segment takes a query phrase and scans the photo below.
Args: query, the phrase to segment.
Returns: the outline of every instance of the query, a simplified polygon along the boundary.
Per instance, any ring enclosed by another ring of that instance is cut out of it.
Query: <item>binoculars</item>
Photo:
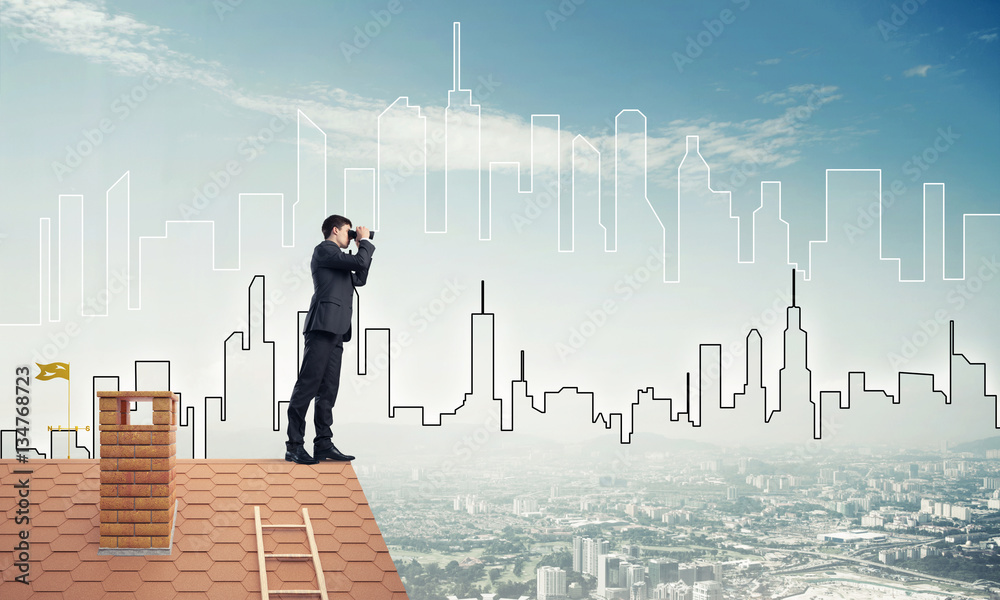
[[[348,233],[348,237],[350,240],[354,240],[357,236],[357,234],[356,230],[352,229],[350,229]],[[373,231],[369,231],[369,238],[367,239],[373,240],[374,238],[375,232]]]

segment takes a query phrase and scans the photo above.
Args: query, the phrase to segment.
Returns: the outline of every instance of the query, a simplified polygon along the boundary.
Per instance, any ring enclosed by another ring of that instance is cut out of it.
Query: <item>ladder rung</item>
[[[285,524],[265,525],[261,522],[259,506],[254,506],[254,517],[257,546],[257,551],[262,600],[269,600],[269,594],[284,595],[319,595],[322,600],[328,600],[324,574],[320,560],[314,534],[306,506],[302,508],[303,525]],[[276,559],[311,559],[315,570],[319,586],[319,590],[269,590],[267,584],[267,573],[265,563],[267,558]],[[271,529],[293,528],[305,530],[311,554],[267,554],[263,552],[263,533],[264,528]]]

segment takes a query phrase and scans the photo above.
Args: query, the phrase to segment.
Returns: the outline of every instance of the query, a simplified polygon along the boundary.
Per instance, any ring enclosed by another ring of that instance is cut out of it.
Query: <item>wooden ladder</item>
[[[269,594],[294,595],[318,595],[324,600],[329,600],[326,587],[324,575],[320,561],[317,547],[307,508],[302,507],[303,524],[262,524],[260,515],[259,506],[254,506],[255,525],[257,544],[257,551],[261,585],[262,600],[269,600]],[[267,580],[266,559],[312,560],[316,573],[319,589],[315,590],[269,590]],[[263,531],[265,529],[305,529],[310,550],[310,554],[268,554],[264,553],[263,536]]]

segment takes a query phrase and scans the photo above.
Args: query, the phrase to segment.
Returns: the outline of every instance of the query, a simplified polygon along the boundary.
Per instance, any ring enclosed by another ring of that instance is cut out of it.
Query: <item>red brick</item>
[[[126,430],[118,433],[119,443],[123,444],[141,445],[150,443],[151,432],[145,431]]]
[[[136,530],[135,532],[137,536],[169,536],[171,531],[171,525],[168,523],[156,523],[154,524],[136,524]]]
[[[169,412],[172,410],[172,406],[173,400],[168,397],[154,397],[152,403],[153,411],[162,411]]]
[[[142,485],[136,484],[134,485],[118,485],[118,496],[123,497],[150,497],[150,485]]]
[[[102,425],[113,425],[118,424],[118,417],[117,413],[113,412],[101,411],[99,418],[99,423]]]
[[[101,484],[101,499],[114,498],[118,496],[118,484]]]
[[[118,538],[114,536],[100,536],[99,548],[118,548],[117,542]]]
[[[133,446],[129,445],[102,445],[100,451],[100,456],[103,458],[133,458],[135,450]]]
[[[165,497],[172,496],[176,490],[175,483],[172,482],[167,484],[155,484],[151,485],[150,493],[146,495],[149,497]]]
[[[135,510],[172,510],[173,506],[173,502],[168,497],[158,497],[154,498],[135,498]]]
[[[151,461],[149,470],[156,471],[167,471],[175,468],[176,464],[176,456],[171,456],[166,458],[152,458]]]
[[[118,522],[116,510],[100,510],[100,523],[116,523]]]
[[[150,523],[170,523],[174,514],[173,502],[171,502],[169,510],[154,510],[150,511]]]
[[[172,422],[172,416],[171,412],[167,411],[153,411],[153,425],[170,425]]]
[[[100,434],[100,441],[102,445],[107,444],[114,445],[118,443],[118,436],[117,432],[109,431],[102,431]]]
[[[103,471],[118,471],[118,465],[117,458],[100,458],[100,469]]]
[[[176,431],[155,431],[151,433],[151,443],[164,445],[169,444],[176,444]]]
[[[101,411],[118,411],[118,402],[117,398],[105,397],[99,398],[99,406]]]
[[[102,471],[100,475],[100,480],[102,484],[129,484],[136,483],[133,472],[113,471]],[[141,484],[145,482],[137,482]]]
[[[122,458],[118,460],[118,470],[141,471],[149,471],[151,466],[150,459],[146,458]]]
[[[134,483],[141,484],[168,484],[172,479],[172,475],[171,471],[151,471],[149,472],[134,472],[135,478]]]
[[[151,539],[151,548],[168,548],[170,539],[167,537],[162,537],[153,536]]]
[[[143,445],[135,447],[135,457],[142,457],[168,458],[177,454],[175,448],[169,445]]]
[[[129,523],[150,523],[150,511],[146,510],[135,510],[131,511],[118,511],[118,522],[122,524]]]
[[[151,548],[151,542],[149,537],[120,537],[118,541],[118,548]]]
[[[101,536],[129,536],[134,535],[134,524],[130,523],[118,524],[120,523],[100,523],[100,532]]]
[[[135,507],[135,498],[129,497],[125,498],[113,497],[102,497],[100,503],[100,510],[110,510],[114,511],[121,510],[133,510]]]

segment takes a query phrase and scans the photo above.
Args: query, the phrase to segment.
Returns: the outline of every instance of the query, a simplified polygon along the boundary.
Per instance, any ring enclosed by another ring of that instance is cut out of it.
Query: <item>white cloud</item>
[[[978,36],[978,39],[988,42],[992,42],[997,40],[1000,36],[996,33],[988,33],[990,34],[985,34]]]
[[[128,14],[111,15],[101,0],[50,0],[44,3],[30,3],[23,0],[0,0],[0,24],[21,29],[22,34],[59,52],[79,56],[126,76],[139,76],[152,71],[169,79],[199,84],[220,94],[235,106],[264,113],[293,115],[299,109],[326,133],[330,158],[356,165],[374,163],[377,149],[377,118],[391,102],[361,96],[319,82],[298,89],[299,95],[276,95],[242,90],[226,73],[223,65],[170,49],[167,40],[178,35],[170,30],[140,22]],[[652,179],[664,180],[676,172],[686,135],[700,135],[705,142],[705,158],[722,171],[750,162],[762,172],[798,162],[800,145],[830,137],[808,122],[823,105],[841,98],[837,87],[805,84],[759,95],[758,102],[783,107],[782,112],[770,118],[725,122],[703,119],[675,120],[647,137],[648,167]],[[483,107],[481,128],[468,123],[468,133],[457,137],[471,141],[481,131],[483,168],[491,161],[520,161],[524,170],[531,163],[532,124],[522,117]],[[422,106],[419,114],[427,119],[429,137],[444,120],[444,107]],[[586,138],[606,156],[612,156],[615,142],[613,130]],[[574,133],[563,129],[559,132],[560,156],[564,169],[571,162]],[[470,146],[452,168],[476,168],[474,149]],[[553,153],[540,153],[535,156],[536,169],[555,169]],[[443,169],[443,151],[429,151],[428,169]],[[555,138],[554,128],[535,126],[536,135]],[[762,63],[775,64],[781,59],[767,59]],[[409,112],[412,127],[414,110]]]
[[[771,58],[765,60],[759,61],[758,60],[756,64],[761,65],[773,65],[777,64],[781,62],[781,58]]]
[[[918,65],[907,70],[902,74],[906,77],[913,77],[915,76],[926,77],[928,70],[933,67],[930,65]]]

